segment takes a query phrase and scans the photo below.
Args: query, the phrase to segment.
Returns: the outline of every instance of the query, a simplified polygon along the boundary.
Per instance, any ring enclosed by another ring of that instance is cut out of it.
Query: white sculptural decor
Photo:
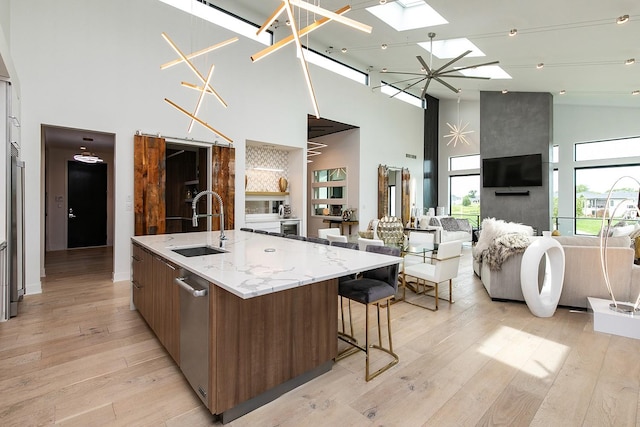
[[[600,251],[601,267],[607,289],[612,301],[610,305],[610,309],[622,313],[635,313],[639,311],[640,299],[640,295],[636,298],[635,305],[619,303],[616,299],[613,293],[608,273],[607,254],[607,245],[608,239],[611,229],[611,223],[619,208],[624,205],[627,200],[617,205],[611,214],[607,216],[608,209],[603,210],[602,223],[600,235]],[[610,200],[615,187],[622,180],[626,178],[633,179],[640,187],[640,181],[630,176],[622,176],[614,183],[609,191],[605,206],[610,206]],[[637,205],[634,205],[637,217],[640,217],[640,211]],[[632,202],[637,203],[633,199]]]
[[[523,255],[521,263],[521,286],[524,299],[531,312],[537,317],[549,317],[553,316],[560,298],[564,277],[565,255],[562,246],[550,236],[550,232],[545,231],[542,238],[534,241],[528,246]],[[546,257],[545,274],[540,291],[538,285],[538,272],[540,263],[543,257]]]

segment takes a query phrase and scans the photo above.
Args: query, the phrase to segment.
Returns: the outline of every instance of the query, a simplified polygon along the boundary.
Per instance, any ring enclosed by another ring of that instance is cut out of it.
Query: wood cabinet
[[[136,308],[145,320],[151,326],[153,323],[153,302],[152,257],[151,253],[139,246],[134,244],[132,251],[132,286],[133,302]]]
[[[179,269],[174,265],[157,256],[153,256],[153,270],[152,274],[153,278],[153,324],[152,328],[160,341],[175,361],[179,364],[179,321],[180,317],[179,288],[174,284],[174,280],[178,275]]]
[[[132,278],[133,302],[136,308],[160,341],[175,361],[179,364],[179,327],[180,315],[179,288],[174,284],[174,280],[178,275],[179,270],[176,266],[160,257],[152,254],[137,244],[133,244],[132,257],[133,270]]]
[[[337,354],[337,279],[330,279],[269,294],[243,299],[211,283],[209,289],[209,318],[201,320],[209,322],[208,354],[201,363],[208,363],[208,386],[207,405],[212,414],[221,414],[223,423],[257,407],[300,384],[330,369]],[[134,303],[159,340],[176,362],[180,366],[180,289],[173,281],[182,270],[168,260],[133,242],[133,295]]]

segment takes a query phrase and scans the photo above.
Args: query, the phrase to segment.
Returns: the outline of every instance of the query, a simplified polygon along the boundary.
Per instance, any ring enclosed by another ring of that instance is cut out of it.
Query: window
[[[312,190],[311,211],[313,216],[341,217],[343,211],[347,205],[347,196],[346,192],[347,180],[347,175],[346,168],[333,168],[313,171],[312,178]]]
[[[640,156],[640,137],[633,137],[631,138],[617,139],[611,140],[579,143],[575,144],[575,161],[597,160],[617,158]]]
[[[480,155],[468,155],[466,156],[462,156],[450,157],[449,166],[449,171],[456,171],[472,169],[480,169]]]
[[[335,60],[308,49],[304,49],[305,58],[308,62],[345,77],[364,85],[368,85],[369,75],[364,73]]]
[[[480,174],[474,174],[472,175],[450,176],[450,197],[451,215],[462,218],[467,218],[475,228],[478,226],[480,211]]]
[[[394,96],[394,98],[405,102],[420,108],[425,108],[426,105],[424,100],[416,96],[412,95],[397,88],[383,81],[381,88],[381,93],[391,96]]]
[[[640,165],[625,166],[579,168],[575,169],[575,199],[576,203],[575,212],[576,219],[575,234],[597,235],[601,227],[602,216],[605,212],[615,218],[614,225],[618,220],[635,218],[635,208],[628,207],[638,205],[638,184],[632,179],[620,179],[625,176],[640,177]],[[607,198],[611,187],[613,189],[607,211]]]

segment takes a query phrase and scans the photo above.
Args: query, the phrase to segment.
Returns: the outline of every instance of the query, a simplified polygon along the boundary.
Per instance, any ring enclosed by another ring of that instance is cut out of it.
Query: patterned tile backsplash
[[[246,191],[251,192],[280,192],[278,181],[282,177],[288,180],[288,151],[262,147],[246,146]],[[256,167],[261,168],[278,169],[282,171],[275,171],[255,170]]]

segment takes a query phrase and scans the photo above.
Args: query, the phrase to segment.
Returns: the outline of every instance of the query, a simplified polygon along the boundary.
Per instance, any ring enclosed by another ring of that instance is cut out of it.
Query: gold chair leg
[[[366,381],[369,381],[381,374],[398,363],[399,359],[398,355],[393,352],[392,341],[390,308],[391,306],[389,297],[386,301],[388,337],[389,348],[382,347],[381,328],[379,311],[380,307],[380,301],[376,302],[378,313],[378,323],[379,345],[368,345],[368,304],[366,315],[367,333],[366,337],[367,341],[366,369],[366,373],[365,377]],[[370,348],[380,350],[390,355],[394,359],[373,373],[370,374],[369,369],[369,362]]]
[[[435,310],[438,310],[438,283],[435,283],[434,286],[434,290],[435,300],[434,298],[435,304]]]

